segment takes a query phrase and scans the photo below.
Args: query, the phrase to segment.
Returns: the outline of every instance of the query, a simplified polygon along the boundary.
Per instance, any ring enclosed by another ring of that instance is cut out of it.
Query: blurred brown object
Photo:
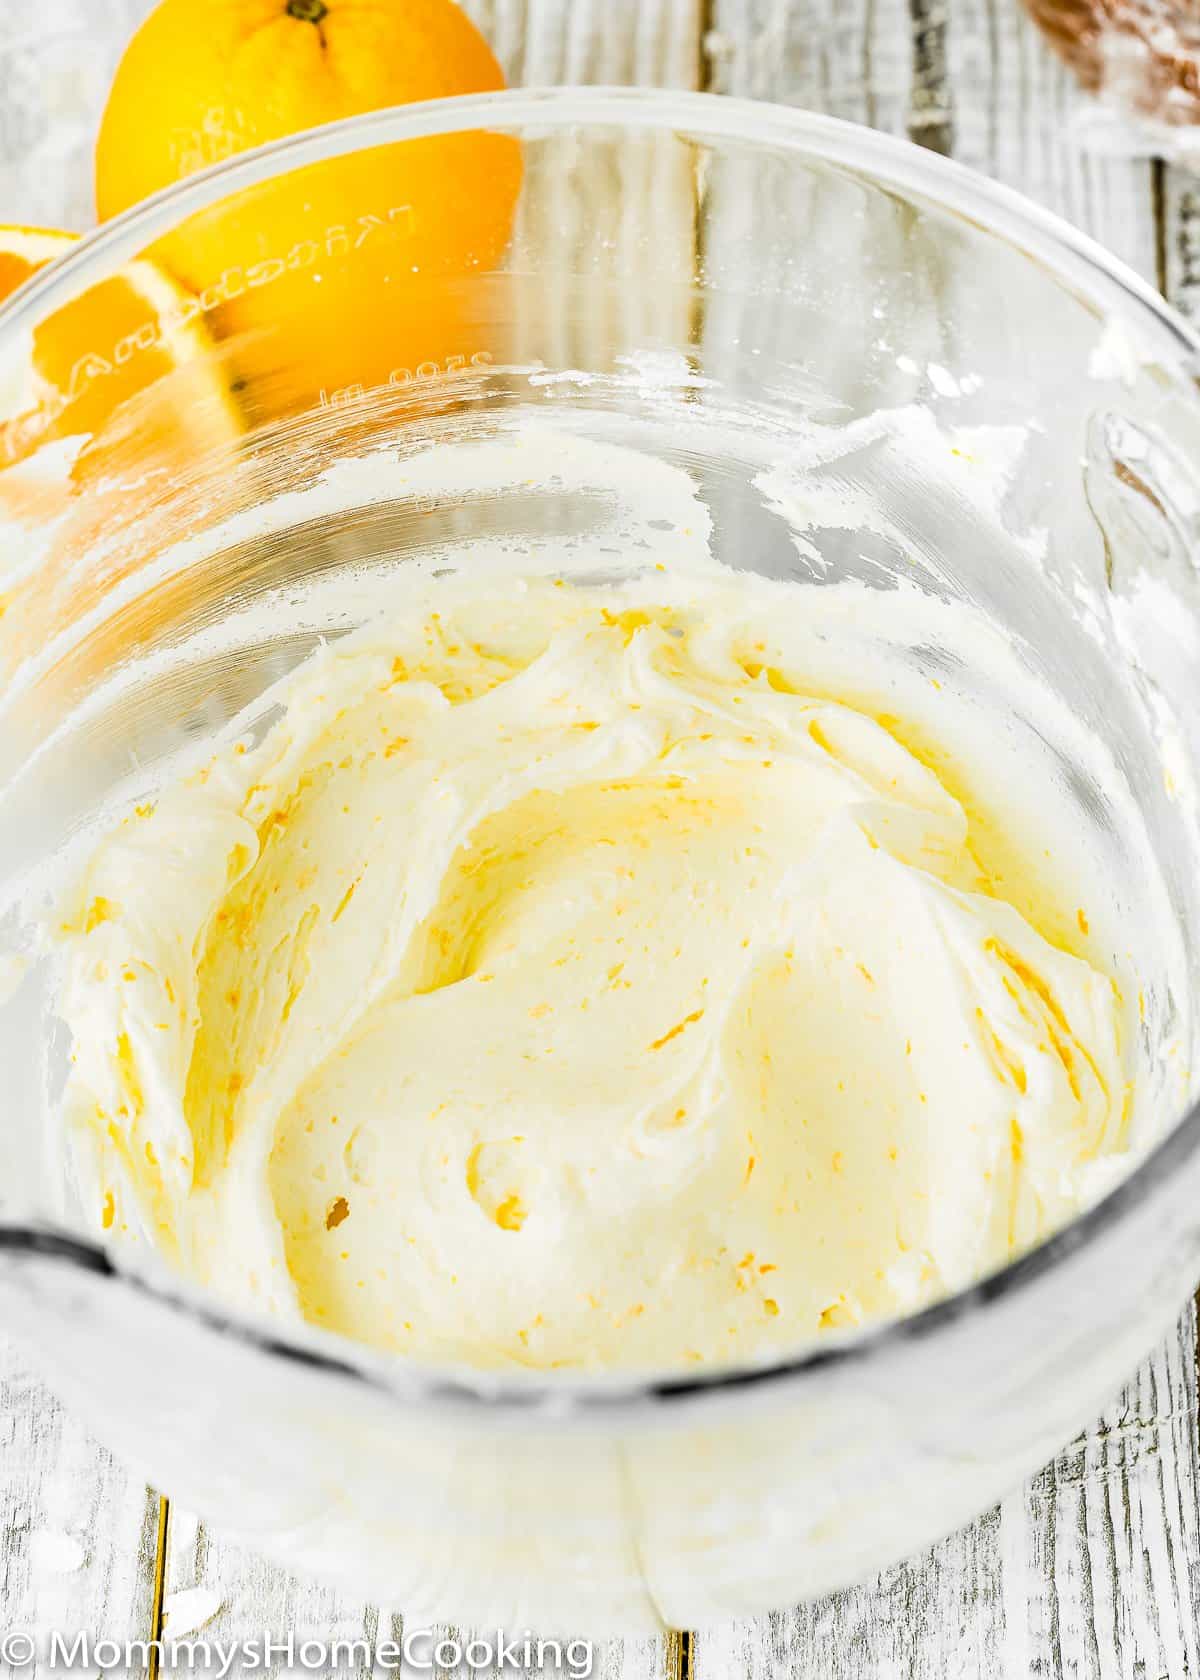
[[[1024,0],[1028,11],[1058,54],[1071,66],[1085,89],[1132,116],[1179,128],[1200,124],[1200,0]]]

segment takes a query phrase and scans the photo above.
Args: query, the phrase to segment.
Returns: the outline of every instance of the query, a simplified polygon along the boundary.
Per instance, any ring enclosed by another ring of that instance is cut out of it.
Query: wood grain
[[[1148,160],[1096,155],[1079,143],[1079,125],[1085,102],[1071,74],[1048,50],[1016,0],[956,0],[946,38],[946,64],[955,114],[954,156],[1036,199],[1103,243],[1152,283],[1157,283],[1157,246],[1152,164]]]
[[[796,1674],[821,1680],[958,1675],[1119,1680],[1197,1674],[1196,1625],[1200,1604],[1200,1524],[1196,1464],[1196,1325],[1189,1311],[1176,1334],[1141,1371],[1117,1404],[1026,1488],[933,1550],[862,1587],[762,1620],[741,1622],[697,1639],[692,1662],[697,1680]],[[718,0],[710,43],[714,80],[720,91],[799,104],[885,129],[954,156],[1025,192],[1102,240],[1149,280],[1159,271],[1153,167],[1145,161],[1089,156],[1075,138],[1080,96],[1012,0],[858,0],[838,6],[835,0]],[[1200,300],[1200,190],[1172,170],[1170,188],[1174,209],[1167,279],[1183,301]]]
[[[1196,1613],[1200,1600],[1200,1522],[1195,1451],[1196,1389],[1171,1343],[1150,1360],[1116,1404],[1023,1490],[925,1555],[887,1572],[875,1582],[761,1621],[741,1622],[697,1639],[693,1669],[699,1680],[764,1680],[787,1672],[819,1680],[862,1680],[866,1676],[937,1680],[957,1674],[1012,1680],[1128,1680],[1132,1676],[1178,1680],[1200,1672]]]
[[[1129,1675],[1181,1677],[1198,1673],[1197,1609],[1200,1604],[1200,1506],[1196,1460],[1195,1320],[1189,1310],[1178,1334],[1146,1363],[1117,1402],[1023,1491],[1002,1506],[1003,1674],[1091,1676],[1120,1680]]]
[[[907,132],[912,71],[911,22],[906,4],[894,0],[715,0],[705,46],[711,91],[802,106],[850,121],[861,121],[899,136]]]
[[[68,1635],[80,1631],[121,1641],[144,1638],[149,1628],[158,1498],[92,1439],[83,1424],[53,1401],[33,1374],[23,1352],[6,1339],[0,1342],[0,1630],[27,1632],[41,1638],[54,1628]],[[45,1675],[48,1667],[40,1661],[24,1674]],[[109,1380],[110,1373],[97,1373],[97,1380]]]
[[[1159,166],[1156,171],[1162,220],[1162,256],[1165,290],[1171,301],[1196,324],[1200,324],[1200,174],[1175,166]]]
[[[170,1516],[163,1629],[165,1638],[197,1638],[225,1642],[256,1642],[266,1637],[283,1640],[291,1631],[297,1639],[367,1641],[372,1649],[380,1638],[391,1637],[391,1617],[377,1607],[351,1598],[321,1584],[289,1575],[250,1550],[221,1539],[175,1505]],[[267,1672],[281,1672],[283,1664],[275,1663]],[[367,1672],[363,1668],[350,1667],[348,1674]]]
[[[555,84],[628,84],[693,88],[699,85],[701,45],[701,0],[610,0],[606,3],[563,4],[563,0],[462,0],[463,7],[489,39],[511,85],[540,86]]]
[[[5,0],[0,6],[0,223],[24,223],[83,231],[95,221],[91,157],[93,141],[106,94],[124,44],[156,0]]]
[[[516,321],[510,350],[515,361],[561,367],[608,368],[624,352],[686,339],[691,309],[690,285],[695,233],[695,193],[689,157],[669,136],[639,136],[611,142],[608,154],[584,159],[570,147],[527,144],[524,157],[526,184],[513,237],[513,268],[525,277],[513,293]],[[630,83],[695,89],[701,74],[701,0],[618,0],[617,4],[564,6],[560,0],[466,0],[466,8],[493,43],[511,85]],[[553,267],[553,252],[588,250],[589,262],[565,287]],[[674,284],[665,283],[665,255],[675,253]]]

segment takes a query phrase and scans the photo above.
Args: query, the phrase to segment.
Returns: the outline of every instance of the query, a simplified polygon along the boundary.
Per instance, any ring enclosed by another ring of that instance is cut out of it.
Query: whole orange
[[[154,254],[203,299],[210,327],[228,346],[251,415],[275,414],[361,386],[405,382],[417,372],[459,365],[493,349],[489,274],[504,253],[521,178],[520,148],[509,136],[475,131],[396,143],[312,166],[243,192],[194,217],[156,248]],[[97,206],[104,219],[176,180],[259,144],[320,124],[408,101],[501,88],[503,75],[485,40],[452,0],[163,0],[133,38],[118,69],[100,129],[96,155]]]

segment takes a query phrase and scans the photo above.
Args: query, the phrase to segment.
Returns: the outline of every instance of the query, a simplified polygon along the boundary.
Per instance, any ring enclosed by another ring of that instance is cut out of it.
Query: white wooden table
[[[611,1643],[597,1651],[596,1672],[611,1680],[728,1680],[782,1675],[845,1680],[1002,1677],[1006,1680],[1177,1680],[1200,1675],[1200,1476],[1197,1464],[1197,1319],[1190,1308],[1177,1331],[1100,1420],[1021,1491],[937,1548],[852,1592],[710,1633]],[[1017,9],[1017,0],[468,0],[515,83],[589,82],[662,84],[784,101],[863,122],[953,155],[1032,195],[1099,238],[1186,310],[1200,310],[1200,181],[1162,164],[1087,156],[1072,134],[1079,96]],[[368,1604],[290,1577],[173,1508],[91,1441],[83,1424],[63,1414],[29,1373],[19,1350],[0,1344],[0,1630],[84,1629],[120,1640],[146,1638],[166,1620],[167,1633],[225,1639],[273,1632],[380,1639],[402,1626],[403,1606]],[[109,77],[124,40],[152,0],[0,0],[0,220],[84,227],[91,219],[90,140]],[[152,1371],[125,1380],[153,1383]]]

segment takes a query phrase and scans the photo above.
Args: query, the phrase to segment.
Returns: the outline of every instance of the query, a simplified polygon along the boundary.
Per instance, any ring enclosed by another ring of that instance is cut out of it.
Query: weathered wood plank
[[[700,0],[621,0],[615,4],[562,4],[560,0],[464,0],[464,7],[490,39],[511,84],[632,83],[695,87],[700,77]],[[317,1583],[296,1579],[175,1510],[168,1556],[167,1633],[204,1616],[203,1637],[228,1640],[296,1629],[324,1639],[403,1640],[403,1606],[372,1606]],[[608,195],[599,181],[593,191],[568,159],[546,198],[549,214],[589,227],[592,246],[613,265],[637,262],[639,251],[672,240],[690,264],[694,221],[691,176],[668,149],[630,159],[628,166],[648,171],[654,187],[653,221],[631,219],[610,227],[600,218]],[[548,319],[535,320],[521,352],[565,364],[592,365],[606,353],[596,334],[611,333],[614,346],[656,327],[671,333],[672,323],[654,315],[663,304],[648,289],[643,318],[611,320],[600,304],[593,317],[564,323],[557,335],[547,335]],[[612,1640],[597,1647],[594,1672],[601,1680],[652,1680],[668,1672],[670,1644],[666,1639]],[[456,1635],[462,1641],[496,1632],[437,1626],[433,1636]],[[516,237],[537,240],[540,231],[526,222]],[[594,276],[597,298],[604,292],[604,269]],[[281,1673],[279,1663],[263,1674]]]
[[[1019,4],[1009,0],[955,0],[945,37],[947,73],[954,112],[954,156],[1034,198],[1099,240],[1154,284],[1157,280],[1157,253],[1152,166],[1147,160],[1095,154],[1080,144],[1077,121],[1085,100],[1069,70],[1050,52]]]
[[[1195,323],[1200,323],[1200,174],[1178,166],[1168,165],[1161,169],[1165,288],[1170,301]]]
[[[373,1650],[381,1637],[390,1637],[390,1618],[381,1621],[379,1609],[321,1584],[290,1575],[247,1548],[222,1539],[201,1525],[195,1517],[174,1505],[170,1517],[163,1637],[256,1645],[265,1639],[284,1640],[291,1634],[297,1640],[364,1642]],[[285,1673],[287,1664],[276,1658],[264,1672]],[[369,1674],[370,1664],[345,1668],[347,1675]]]
[[[1156,247],[1151,165],[1146,160],[1099,156],[1085,150],[1074,137],[1083,95],[1012,0],[871,0],[718,0],[706,46],[714,90],[795,104],[872,126],[942,150],[1031,196],[1101,240],[1148,279],[1156,276]]]
[[[1004,1672],[1077,1676],[1180,1675],[1197,1673],[1196,1620],[1200,1605],[1200,1527],[1196,1462],[1196,1322],[1190,1309],[1174,1335],[1137,1375],[1121,1399],[1035,1480],[1002,1506]],[[956,85],[975,94],[958,100],[955,156],[1006,181],[1087,230],[1152,282],[1165,279],[1169,295],[1187,308],[1199,278],[1195,183],[1170,170],[1166,275],[1161,275],[1155,167],[1146,159],[1093,155],[1078,143],[1078,121],[1084,98],[1066,69],[1048,52],[1021,9],[988,0],[960,0],[950,38],[949,71]]]
[[[3,1625],[44,1639],[52,1630],[129,1640],[150,1634],[158,1497],[93,1441],[83,1424],[54,1401],[32,1372],[22,1349],[0,1340],[0,1601]],[[92,221],[90,154],[91,134],[121,42],[150,0],[12,0],[0,10],[0,220],[83,228]]]
[[[425,1667],[442,1639],[454,1640],[463,1651],[474,1638],[495,1647],[496,1627],[474,1628],[447,1623],[417,1624],[406,1621],[402,1606],[373,1604],[277,1568],[251,1549],[223,1539],[176,1506],[171,1513],[163,1639],[196,1639],[224,1649],[236,1644],[263,1650],[265,1640],[284,1643],[291,1635],[296,1653],[307,1640],[326,1647],[337,1640],[345,1657],[336,1672],[356,1680],[366,1680],[373,1665],[362,1657],[377,1654],[386,1641],[406,1653],[398,1666],[390,1659],[387,1667],[411,1680],[431,1670]],[[670,1671],[668,1640],[632,1637],[589,1646],[595,1680],[664,1680]],[[534,1659],[530,1664],[480,1665],[474,1670],[482,1680],[533,1680],[542,1670]],[[299,1671],[301,1663],[288,1667],[282,1655],[259,1665],[258,1672],[277,1677]],[[513,1626],[502,1631],[514,1643],[537,1637],[537,1630]],[[565,1654],[572,1640],[559,1640]]]
[[[797,105],[901,135],[907,133],[912,72],[910,17],[904,0],[739,0],[716,0],[705,45],[710,87],[715,92]]]
[[[1195,1675],[1200,1529],[1196,1465],[1195,1323],[1191,1314],[1115,1405],[1036,1479],[974,1524],[866,1586],[759,1621],[747,1621],[698,1637],[693,1657],[697,1680],[796,1673],[822,1680],[956,1675],[1078,1677]],[[1030,194],[1106,243],[1142,274],[1154,279],[1158,262],[1151,166],[1144,161],[1088,156],[1072,132],[1080,95],[1017,7],[1004,0],[911,0],[718,0],[708,47],[715,86],[725,92],[780,100],[871,123],[967,162]],[[1200,283],[1200,193],[1172,174],[1180,211],[1170,258],[1181,294]]]
[[[1200,1608],[1200,1506],[1195,1447],[1197,1415],[1193,1357],[1195,1322],[1190,1311],[1178,1334],[1146,1363],[1117,1402],[1025,1489],[1007,1499],[1001,1509],[1004,1662],[998,1672],[1124,1680],[1128,1675],[1183,1676],[1198,1673],[1197,1613]]]
[[[516,324],[509,350],[513,360],[559,367],[603,368],[629,349],[685,342],[690,320],[690,283],[695,223],[694,185],[688,157],[672,139],[645,136],[628,140],[588,163],[569,146],[526,147],[526,185],[514,234],[515,268],[527,276],[513,294]],[[615,3],[564,6],[560,0],[464,0],[465,8],[492,41],[511,85],[622,83],[696,88],[701,74],[701,0],[619,0]],[[569,285],[547,263],[568,252],[575,271]],[[663,253],[676,252],[676,286],[664,285]],[[631,189],[614,196],[613,176]]]
[[[814,1680],[856,1680],[875,1675],[927,1680],[960,1674],[1005,1680],[1047,1677],[1128,1680],[1129,1675],[1181,1678],[1200,1672],[1196,1615],[1200,1602],[1200,1523],[1195,1450],[1197,1398],[1171,1344],[1148,1362],[1118,1402],[1025,1488],[959,1534],[867,1585],[762,1621],[736,1623],[697,1639],[694,1670],[699,1680],[766,1680],[781,1673],[801,1674]]]
[[[561,0],[459,0],[487,37],[511,85],[540,86],[555,84],[627,84],[692,88],[699,85],[701,50],[700,32],[702,0],[592,0],[567,5]]]
[[[946,1680],[950,1676],[1024,1680],[1033,1671],[1000,1666],[1003,1631],[998,1513],[993,1512],[959,1536],[951,1536],[926,1556],[899,1567],[861,1587],[761,1619],[736,1622],[696,1637],[692,1672],[701,1680],[774,1680],[782,1674],[804,1676],[806,1680],[893,1680]]]
[[[25,1632],[42,1641],[55,1629],[68,1636],[78,1632],[123,1641],[146,1638],[150,1630],[154,1550],[158,1497],[92,1440],[82,1423],[59,1407],[32,1372],[22,1349],[0,1339],[0,1610],[0,1631]],[[45,1659],[21,1674],[47,1674]]]
[[[156,2],[152,0],[7,0],[0,8],[0,221],[85,230],[95,221],[91,156],[94,134],[117,60],[129,35]]]

